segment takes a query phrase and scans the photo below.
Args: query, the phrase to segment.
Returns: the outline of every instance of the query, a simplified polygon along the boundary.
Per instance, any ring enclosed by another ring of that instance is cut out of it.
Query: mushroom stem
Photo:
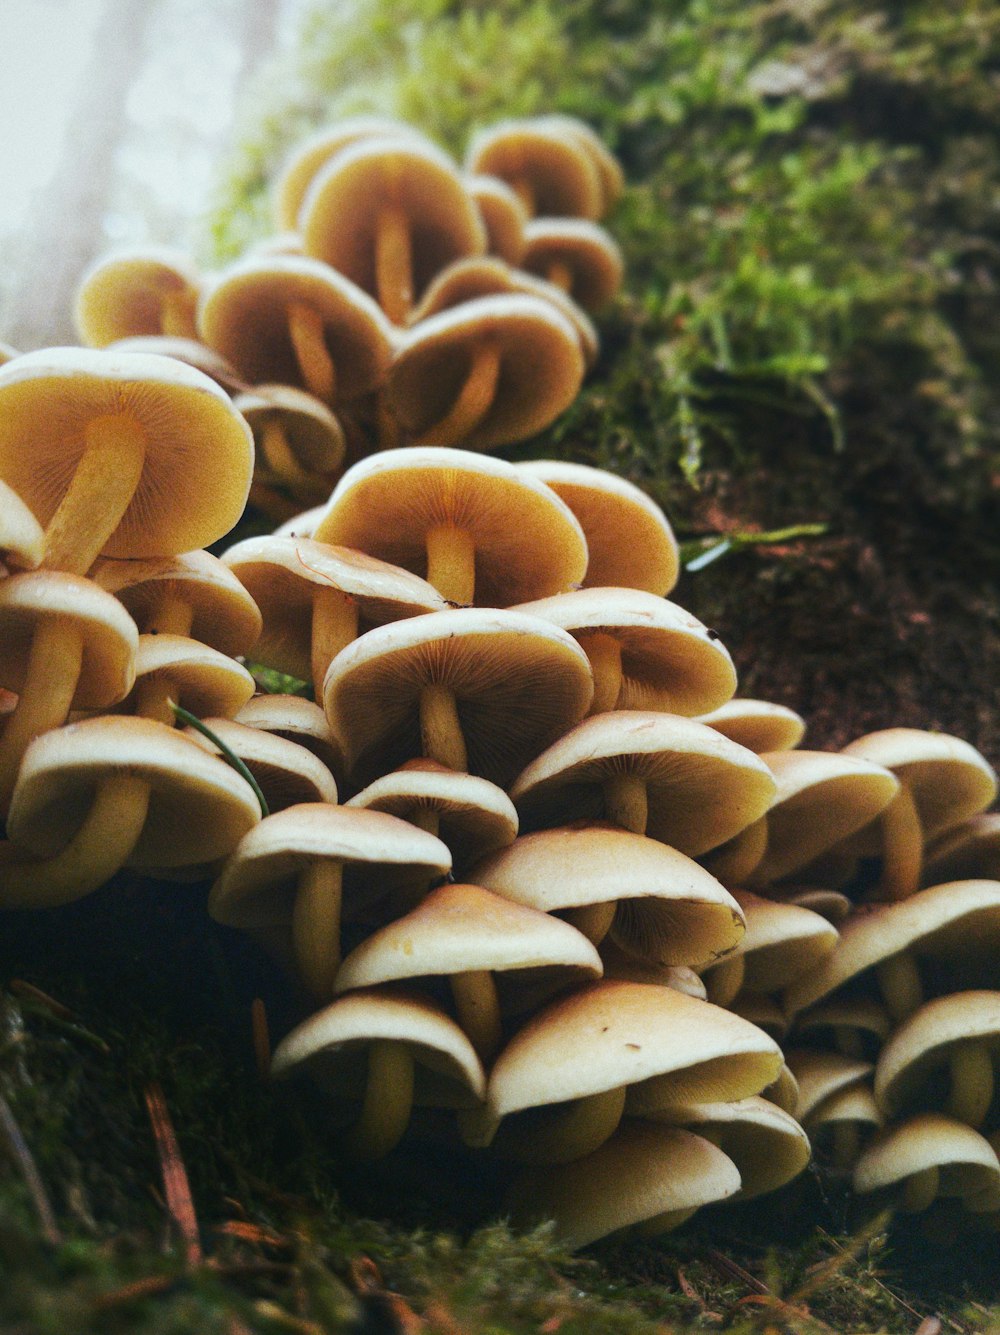
[[[576,637],[587,656],[594,676],[595,688],[589,714],[593,715],[615,710],[621,692],[622,682],[621,647],[617,639],[603,632],[585,633]]]
[[[832,1140],[831,1162],[833,1167],[845,1172],[852,1169],[860,1153],[860,1135],[858,1123],[853,1121],[839,1121],[834,1123],[831,1130]]]
[[[563,918],[589,939],[593,945],[599,945],[609,931],[616,913],[617,901],[609,900],[572,908],[560,914]]]
[[[167,587],[159,597],[151,609],[143,625],[139,627],[141,634],[171,634],[185,636],[190,636],[194,620],[194,607],[190,601],[174,590]]]
[[[261,428],[260,451],[264,461],[271,472],[281,482],[292,486],[308,484],[314,480],[308,472],[304,470],[296,458],[289,442],[287,433],[281,419],[276,416],[267,419]]]
[[[453,690],[443,683],[428,683],[421,691],[419,708],[422,749],[423,755],[458,772],[468,772],[467,751]]]
[[[958,1043],[952,1050],[950,1061],[951,1087],[945,1111],[957,1120],[975,1128],[982,1127],[994,1098],[994,1079],[992,1058],[987,1044],[974,1040]]]
[[[151,674],[138,681],[135,690],[135,705],[134,712],[136,716],[153,720],[172,728],[177,727],[178,721],[171,706],[171,701],[178,699],[177,683],[168,676],[157,674]]]
[[[401,1139],[409,1122],[413,1102],[414,1064],[410,1050],[405,1043],[389,1040],[378,1040],[369,1048],[367,1082],[359,1121],[344,1135],[344,1147],[351,1157],[364,1160],[374,1160],[388,1154]]]
[[[860,1030],[848,1025],[836,1025],[833,1030],[834,1044],[837,1051],[847,1056],[863,1058],[864,1054],[864,1045]]]
[[[356,601],[347,594],[331,586],[319,586],[313,600],[311,643],[311,670],[314,689],[318,698],[321,694],[325,676],[330,664],[339,652],[358,637],[358,613]]]
[[[535,196],[528,177],[519,177],[514,180],[508,182],[523,205],[529,218],[535,216]]]
[[[502,1040],[501,1018],[495,981],[491,970],[472,970],[451,976],[451,986],[459,1023],[484,1064],[488,1064],[499,1050]]]
[[[488,412],[494,401],[501,368],[501,356],[498,348],[491,342],[477,342],[473,350],[471,364],[459,393],[445,416],[415,437],[413,443],[419,445],[455,446],[462,445]]]
[[[440,524],[428,530],[425,538],[427,554],[427,580],[447,601],[463,606],[472,605],[475,591],[475,538],[469,531],[450,524]]]
[[[300,874],[292,914],[292,934],[298,972],[309,993],[317,1000],[327,1001],[333,996],[333,981],[340,963],[340,941],[342,882],[342,863],[321,858],[314,862]]]
[[[923,1004],[924,996],[923,987],[917,966],[910,953],[902,952],[884,960],[876,969],[876,976],[887,1010],[894,1021],[901,1022]]]
[[[935,1165],[913,1174],[906,1181],[899,1208],[907,1213],[916,1213],[927,1209],[933,1202],[937,1196],[939,1188],[939,1170]]]
[[[402,206],[386,206],[382,207],[377,220],[375,235],[375,284],[378,302],[392,323],[398,325],[405,324],[413,303],[412,242],[408,220]]]
[[[139,839],[146,821],[150,791],[149,781],[129,774],[109,774],[97,787],[90,810],[82,824],[66,846],[52,858],[29,858],[9,843],[0,844],[0,903],[7,909],[55,907],[75,900],[100,887],[126,863]]]
[[[79,630],[55,618],[46,617],[37,626],[28,657],[23,688],[14,711],[8,716],[0,734],[0,813],[6,813],[15,784],[20,763],[27,746],[39,734],[64,723],[69,714],[77,687],[83,658],[83,639]]]
[[[739,993],[744,983],[746,956],[741,952],[731,954],[714,964],[706,973],[704,979],[708,1000],[717,1006],[728,1007]]]
[[[617,774],[606,779],[603,787],[605,811],[608,820],[628,831],[641,835],[646,833],[648,814],[648,798],[646,782],[642,777],[635,774]]]
[[[919,813],[911,791],[905,783],[901,785],[896,795],[881,815],[882,867],[878,890],[879,899],[897,901],[907,898],[919,889],[922,866],[923,831]]]
[[[300,374],[309,392],[327,402],[331,401],[336,390],[336,372],[324,337],[322,316],[317,309],[303,302],[292,302],[287,309],[288,329]]]
[[[143,468],[146,451],[146,436],[140,425],[126,414],[108,414],[96,418],[86,426],[84,450],[74,476],[47,527],[43,567],[81,575],[86,574],[114,533],[134,496]]]
[[[506,1123],[501,1131],[503,1152],[526,1164],[545,1165],[570,1162],[594,1151],[610,1137],[618,1126],[625,1106],[626,1087],[620,1086],[559,1105],[536,1110],[535,1115],[527,1117],[522,1125]]]
[[[572,295],[573,277],[571,267],[563,260],[555,259],[549,262],[545,276],[547,280],[568,294]]]

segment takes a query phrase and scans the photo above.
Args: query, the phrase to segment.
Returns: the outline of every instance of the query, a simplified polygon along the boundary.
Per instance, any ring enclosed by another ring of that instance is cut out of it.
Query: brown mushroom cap
[[[488,450],[525,439],[545,429],[575,400],[586,368],[577,329],[550,300],[522,292],[477,297],[421,320],[399,337],[385,392],[396,421],[418,443]],[[471,408],[465,403],[473,388],[475,392]]]
[[[601,309],[616,295],[622,283],[624,263],[621,251],[613,239],[599,224],[586,219],[545,217],[532,219],[525,227],[525,248],[520,264],[528,271],[559,285],[585,310],[592,313]]]
[[[839,935],[837,929],[824,918],[809,909],[765,899],[745,890],[737,889],[732,892],[746,917],[746,932],[737,950],[743,961],[743,986],[747,991],[769,994],[779,991],[801,974],[810,971],[835,948]]]
[[[595,166],[600,181],[602,198],[601,217],[617,202],[625,188],[624,174],[621,165],[601,138],[590,125],[576,117],[564,114],[550,113],[540,118],[542,124],[550,124],[579,144]]]
[[[694,716],[722,703],[735,691],[736,675],[731,657],[717,635],[678,605],[643,591],[629,588],[587,588],[521,604],[517,610],[544,619],[570,633],[581,643],[595,667],[596,696],[607,696],[603,709],[648,710]],[[610,684],[605,692],[601,683],[606,675]]]
[[[357,548],[436,581],[427,545],[438,533],[468,535],[464,541],[473,547],[475,602],[481,606],[505,606],[569,587],[583,576],[587,559],[586,543],[581,528],[570,511],[545,485],[526,478],[510,463],[460,450],[424,447],[381,452],[349,468],[331,496],[327,512],[314,531],[314,539]]]
[[[466,158],[467,171],[499,177],[513,186],[530,214],[595,219],[601,215],[604,199],[600,174],[590,152],[583,147],[576,132],[570,133],[557,122],[540,117],[508,120],[487,128],[473,137]]]
[[[584,720],[535,759],[512,785],[511,793],[525,830],[561,824],[571,819],[605,819],[661,841],[693,857],[724,842],[765,814],[776,790],[769,768],[751,752],[701,724],[673,714],[629,711],[600,714]]]
[[[324,685],[324,706],[331,726],[359,783],[366,782],[409,759],[429,753],[421,734],[420,702],[428,685],[447,691],[454,701],[468,759],[465,769],[503,786],[536,754],[584,715],[592,694],[592,679],[586,658],[571,637],[544,622],[511,611],[465,608],[416,617],[372,630],[342,651],[330,666]]]
[[[513,265],[519,264],[524,250],[524,231],[529,215],[514,189],[498,177],[473,172],[464,177],[465,186],[478,209],[486,230],[488,254],[497,256]]]
[[[234,405],[246,419],[254,435],[258,459],[258,472],[288,480],[294,492],[297,482],[301,487],[310,486],[326,500],[344,459],[346,444],[344,432],[338,420],[326,405],[313,395],[289,385],[261,384],[235,398]],[[288,458],[275,457],[275,444]]]
[[[165,335],[195,338],[195,313],[201,279],[191,259],[182,252],[165,247],[146,245],[122,249],[99,258],[84,274],[78,286],[73,314],[74,322],[84,344],[97,349],[128,336]]]
[[[538,460],[521,463],[517,468],[551,487],[576,515],[586,536],[590,553],[584,587],[622,587],[640,589],[665,597],[676,584],[679,573],[679,551],[676,538],[663,510],[635,484],[608,471],[576,463],[553,460]]]
[[[734,698],[712,711],[699,717],[699,721],[707,724],[731,739],[759,754],[794,749],[800,744],[805,732],[805,722],[799,714],[786,706],[767,701],[744,698]]]
[[[3,573],[3,568],[33,569],[40,564],[44,550],[44,533],[31,511],[12,488],[0,479],[0,577]]]

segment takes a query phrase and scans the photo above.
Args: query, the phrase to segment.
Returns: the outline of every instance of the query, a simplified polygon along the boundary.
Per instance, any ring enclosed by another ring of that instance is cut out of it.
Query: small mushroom
[[[794,749],[800,744],[805,732],[805,722],[798,713],[786,706],[766,701],[747,698],[734,698],[710,712],[699,717],[699,721],[711,726],[724,735],[759,754]]]
[[[74,322],[85,346],[100,348],[128,336],[164,335],[192,339],[196,337],[195,312],[201,280],[192,260],[182,252],[162,246],[144,245],[117,250],[101,257],[87,269],[80,281],[75,298]]]
[[[972,1128],[938,1113],[923,1113],[885,1129],[860,1156],[854,1168],[853,1189],[858,1195],[893,1188],[898,1208],[910,1214],[924,1210],[940,1195],[968,1199],[996,1190],[1000,1182],[1000,1161],[987,1140]]]

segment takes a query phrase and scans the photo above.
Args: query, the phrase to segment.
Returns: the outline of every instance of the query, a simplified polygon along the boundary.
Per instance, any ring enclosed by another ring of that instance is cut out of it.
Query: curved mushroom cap
[[[411,137],[420,142],[428,142],[425,135],[404,121],[381,115],[359,115],[344,118],[318,130],[296,145],[281,167],[274,184],[273,194],[276,225],[283,232],[297,229],[302,202],[315,176],[342,149],[365,139],[392,137]]]
[[[703,1138],[682,1129],[643,1122],[623,1123],[611,1138],[584,1158],[523,1173],[515,1182],[510,1201],[513,1223],[526,1228],[548,1219],[554,1220],[556,1235],[571,1248],[580,1248],[618,1231],[652,1220],[661,1224],[661,1232],[690,1216],[698,1207],[730,1197],[740,1188],[739,1171],[722,1150]]]
[[[873,1063],[841,1053],[808,1049],[793,1049],[787,1053],[786,1061],[797,1082],[798,1090],[796,1116],[804,1126],[809,1122],[814,1111],[833,1095],[863,1083],[869,1083],[874,1068]]]
[[[246,390],[248,386],[236,369],[220,354],[197,339],[164,335],[137,335],[114,340],[106,350],[118,353],[138,353],[164,356],[181,362],[207,375],[229,394],[235,394]]]
[[[40,564],[44,549],[44,532],[30,509],[12,488],[0,479],[0,576],[4,567],[31,570]]]
[[[603,969],[596,948],[570,924],[472,884],[452,883],[431,890],[416,908],[373,933],[344,960],[336,976],[335,989],[338,993],[378,983],[429,976],[444,976],[484,970],[500,972],[545,970],[546,974],[559,974],[563,985],[599,977]]]
[[[244,763],[263,793],[269,812],[274,813],[294,805],[316,802],[336,804],[338,800],[337,782],[330,770],[306,747],[279,735],[221,717],[202,720],[218,740]],[[214,741],[189,726],[185,731],[196,743],[213,754],[221,754]]]
[[[763,816],[746,827],[735,836],[700,858],[702,865],[727,886],[741,886],[748,883],[764,855],[767,844],[767,816]]]
[[[315,540],[357,548],[422,575],[428,570],[428,534],[439,528],[453,528],[470,535],[475,551],[475,601],[480,606],[505,606],[570,587],[583,577],[587,561],[586,540],[570,510],[544,485],[525,478],[511,463],[463,451],[434,446],[384,451],[358,463],[344,475],[331,496],[327,512],[314,531]]]
[[[496,785],[478,776],[454,771],[432,760],[420,758],[405,763],[397,769],[376,779],[348,801],[347,806],[382,811],[419,825],[430,815],[437,823],[438,835],[451,851],[455,869],[463,868],[471,862],[510,844],[518,833],[518,814],[507,794]]]
[[[317,525],[327,508],[327,503],[325,502],[293,516],[276,527],[273,532],[274,537],[297,537],[312,538]]]
[[[819,914],[837,928],[855,908],[852,902],[845,894],[835,890],[805,885],[789,885],[768,886],[768,896],[785,903],[808,909]]]
[[[545,1107],[628,1086],[626,1112],[637,1115],[678,1103],[736,1100],[757,1093],[776,1076],[783,1060],[777,1044],[748,1022],[712,1004],[654,984],[598,980],[557,999],[527,1021],[498,1055],[489,1077],[486,1104],[497,1119],[522,1110]]]
[[[851,1044],[868,1056],[874,1057],[887,1039],[894,1024],[884,1005],[874,999],[862,997],[834,997],[795,1016],[795,1035],[826,1046],[836,1041],[838,1035],[848,1037]]]
[[[152,788],[146,824],[127,865],[138,868],[183,866],[213,861],[230,853],[243,835],[260,821],[260,807],[251,787],[230,766],[206,752],[176,730],[150,720],[119,716],[94,718],[55,729],[37,738],[27,749],[11,804],[7,827],[10,839],[38,857],[51,857],[68,844],[90,810],[97,788],[109,775],[131,775],[147,781]]]
[[[426,752],[420,735],[419,702],[426,685],[446,687],[454,697],[468,756],[468,770],[504,787],[532,756],[584,716],[594,689],[588,661],[571,637],[544,622],[511,611],[465,608],[420,616],[372,630],[345,648],[331,664],[323,688],[326,715],[360,784]]]
[[[346,449],[345,435],[339,421],[322,401],[306,391],[285,384],[260,384],[234,398],[234,405],[247,421],[254,435],[259,464],[274,474],[281,471],[268,454],[268,428],[279,426],[297,467],[310,474],[321,475],[321,481],[337,472],[343,462]],[[324,496],[325,500],[333,486],[329,481]]]
[[[210,891],[209,910],[213,918],[228,925],[251,930],[290,923],[298,873],[314,861],[333,861],[354,872],[358,883],[377,879],[379,891],[448,873],[452,862],[447,848],[436,837],[383,813],[352,810],[326,803],[302,803],[266,817],[241,841]],[[354,887],[348,876],[344,896],[344,917],[351,917]]]
[[[299,220],[305,252],[326,262],[371,295],[377,294],[376,261],[376,231],[382,209],[400,210],[409,229],[413,292],[416,300],[439,271],[459,256],[485,253],[486,233],[481,218],[452,160],[433,144],[406,135],[362,140],[344,148],[316,174],[303,200]]]
[[[716,634],[679,606],[647,592],[628,588],[592,588],[588,587],[519,605],[518,610],[561,627],[586,645],[591,637],[605,637],[618,643],[621,662],[621,684],[615,710],[649,710],[690,716],[715,707],[731,696],[737,684],[732,658]]]
[[[12,345],[0,340],[0,367],[21,354]]]
[[[271,1063],[272,1076],[284,1076],[303,1063],[332,1075],[334,1088],[364,1090],[367,1047],[374,1041],[390,1041],[405,1044],[418,1065],[414,1102],[448,1106],[468,1106],[483,1098],[485,1091],[485,1073],[470,1041],[454,1021],[429,999],[396,991],[388,992],[369,989],[343,995],[298,1025],[276,1046]]]
[[[785,992],[784,1003],[789,1012],[797,1012],[814,1004],[865,971],[907,950],[919,957],[960,961],[965,965],[983,958],[995,960],[1000,943],[1000,882],[971,880],[947,883],[920,891],[908,899],[854,914],[841,927],[838,945],[809,975],[796,979]]]
[[[826,1131],[850,1123],[859,1128],[877,1129],[884,1125],[884,1118],[867,1083],[858,1083],[837,1089],[812,1107],[808,1116],[803,1118],[805,1129],[815,1143],[823,1140]]]
[[[666,845],[606,824],[578,824],[521,836],[507,848],[475,865],[469,875],[475,882],[520,903],[550,912],[617,901],[609,935],[630,954],[666,965],[700,965],[735,948],[744,930],[742,913],[734,898],[708,873],[689,858]]]
[[[499,177],[472,172],[464,177],[465,187],[478,209],[486,231],[488,254],[497,256],[512,265],[518,265],[524,252],[524,233],[528,218],[527,210],[515,191]]]
[[[386,384],[387,401],[403,430],[422,442],[456,445],[475,450],[488,450],[528,438],[544,430],[576,399],[586,368],[577,329],[551,301],[522,292],[477,297],[419,321],[399,337]],[[498,361],[492,398],[473,425],[461,429],[461,439],[444,439],[443,432],[455,432],[446,422],[473,369],[482,348]]]
[[[210,545],[233,528],[243,512],[252,475],[253,449],[251,433],[224,393],[210,378],[170,358],[69,348],[27,353],[0,369],[0,474],[28,504],[43,525],[49,523],[72,480],[85,449],[88,427],[96,418],[126,418],[145,439],[145,462],[137,490],[101,555],[123,557],[168,556]]]
[[[888,769],[910,790],[918,811],[925,839],[929,839],[942,830],[985,809],[997,796],[997,777],[995,771],[978,751],[962,739],[945,734],[910,728],[899,727],[878,731],[857,739],[843,748],[842,754],[860,757]]]
[[[611,236],[597,223],[585,219],[544,217],[532,219],[525,227],[525,249],[520,263],[529,272],[552,281],[560,282],[556,275],[566,275],[560,284],[583,309],[592,313],[601,309],[616,295],[622,283],[624,263],[621,251]]]
[[[304,681],[312,677],[311,649],[315,598],[323,591],[337,590],[355,603],[360,628],[443,609],[447,604],[427,582],[404,569],[351,548],[303,538],[267,536],[242,540],[223,553],[222,559],[261,609],[264,629],[253,647],[254,659]]]
[[[576,463],[553,460],[537,460],[517,464],[519,470],[547,484],[574,511],[588,542],[589,558],[584,587],[632,587],[663,597],[675,587],[679,573],[679,550],[676,538],[663,510],[635,484],[611,472]]]
[[[913,1175],[936,1168],[940,1175],[939,1195],[965,1198],[996,1189],[1000,1183],[1000,1161],[987,1140],[970,1127],[937,1113],[923,1113],[885,1129],[859,1157],[853,1173],[853,1190],[860,1194],[900,1185]]]
[[[789,876],[873,820],[891,801],[900,783],[888,770],[862,758],[820,751],[784,750],[763,755],[777,782],[777,796],[768,813],[768,846],[764,857],[753,875],[753,885],[763,885]]]
[[[192,260],[182,252],[153,245],[123,249],[101,257],[89,267],[81,279],[76,293],[73,317],[83,344],[100,349],[119,339],[131,336],[166,335],[195,338],[195,312],[201,280]]]
[[[135,658],[135,685],[118,707],[121,712],[131,712],[140,705],[140,692],[155,678],[168,684],[174,702],[199,717],[212,716],[231,717],[251,699],[256,688],[253,677],[247,669],[230,657],[192,638],[167,633],[140,635]]]
[[[591,160],[597,171],[601,187],[602,202],[600,218],[619,200],[625,188],[625,180],[622,167],[605,143],[589,124],[574,116],[558,113],[549,113],[537,119],[544,125],[552,125],[579,145]]]
[[[958,992],[928,1001],[904,1020],[888,1039],[879,1056],[875,1074],[875,1097],[887,1116],[896,1117],[905,1108],[943,1102],[948,1090],[948,1080],[938,1081],[937,1091],[930,1086],[947,1065],[956,1047],[970,1041],[983,1046],[991,1055],[994,1065],[1000,1063],[1000,991],[977,990]]]
[[[707,992],[705,986],[697,972],[688,965],[664,965],[632,955],[615,942],[609,935],[600,942],[600,955],[603,962],[605,977],[624,981],[650,983],[675,988],[701,1000],[707,1000]]]
[[[632,711],[600,714],[584,720],[558,740],[522,772],[510,790],[525,830],[561,824],[572,819],[608,819],[614,824],[612,786],[626,779],[644,787],[646,814],[644,833],[693,857],[719,845],[764,815],[776,789],[769,768],[757,756],[703,725],[672,714]]]
[[[284,737],[312,751],[327,769],[337,777],[343,774],[343,758],[338,745],[333,737],[322,708],[317,704],[300,696],[276,693],[255,696],[235,714],[235,721]]]
[[[171,557],[124,560],[101,558],[90,571],[90,578],[122,603],[142,632],[159,631],[158,614],[166,603],[179,604],[190,610],[190,624],[185,633],[222,653],[232,656],[245,654],[258,638],[262,629],[262,614],[246,589],[219,558],[202,549]]]
[[[926,849],[924,877],[927,886],[951,880],[972,879],[1000,879],[1000,811],[975,814],[944,831]]]
[[[746,916],[746,932],[737,950],[744,960],[743,988],[747,991],[770,994],[780,990],[801,974],[810,971],[835,948],[840,934],[827,920],[811,910],[762,898],[745,890],[736,889],[732,893]]]
[[[648,1114],[652,1120],[682,1127],[712,1141],[734,1162],[740,1174],[741,1187],[732,1200],[745,1200],[779,1189],[801,1173],[808,1165],[811,1155],[810,1139],[795,1117],[767,1099],[755,1095],[737,1101],[704,1103],[676,1106],[659,1113]]]
[[[131,617],[115,598],[85,578],[54,571],[38,570],[15,575],[0,581],[0,686],[20,694],[26,689],[33,642],[41,623],[61,624],[78,637],[82,648],[79,674],[72,700],[72,708],[108,708],[124,697],[134,681],[138,633]],[[42,689],[43,682],[31,683]]]
[[[733,999],[727,1002],[727,1008],[755,1025],[781,1044],[786,1038],[789,1026],[787,1018],[776,1000],[762,992],[746,991],[741,990]]]
[[[495,176],[512,184],[530,214],[595,219],[602,215],[604,199],[600,175],[590,153],[581,145],[578,135],[567,133],[564,127],[543,118],[508,119],[474,135],[466,157],[466,168],[470,172]]]
[[[800,715],[786,706],[761,700],[742,698],[730,700],[716,709],[699,717],[699,721],[712,727],[726,736],[758,754],[795,749],[800,744],[805,732],[805,722]]]
[[[347,277],[312,258],[295,256],[245,257],[217,275],[203,292],[197,316],[203,341],[226,357],[253,384],[272,382],[303,387],[304,381],[292,339],[289,309],[296,305],[314,310],[322,326],[322,338],[336,372],[335,400],[350,401],[376,389],[383,382],[392,355],[390,325],[376,302]]]

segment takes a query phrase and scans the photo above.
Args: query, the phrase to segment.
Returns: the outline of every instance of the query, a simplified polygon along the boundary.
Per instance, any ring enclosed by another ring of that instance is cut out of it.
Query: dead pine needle
[[[28,1189],[46,1241],[54,1246],[59,1245],[62,1239],[35,1160],[6,1099],[0,1093],[0,1132],[21,1172]]]
[[[179,1232],[183,1244],[186,1263],[191,1266],[198,1265],[203,1260],[196,1215],[187,1175],[162,1089],[157,1082],[152,1082],[143,1092],[157,1148],[168,1212]]]

